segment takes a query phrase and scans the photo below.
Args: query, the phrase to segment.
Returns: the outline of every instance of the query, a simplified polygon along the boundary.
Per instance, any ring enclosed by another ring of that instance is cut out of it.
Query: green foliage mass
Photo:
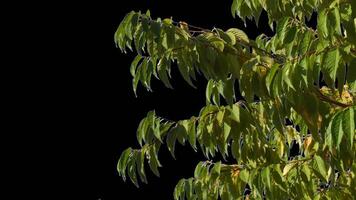
[[[133,88],[135,95],[139,84],[151,91],[151,76],[162,81],[166,87],[172,88],[170,71],[172,67],[178,67],[180,73],[186,82],[193,87],[198,74],[203,75],[208,81],[206,89],[206,106],[202,108],[198,116],[174,122],[161,118],[152,110],[140,123],[137,130],[137,140],[142,148],[136,149],[128,148],[122,154],[118,163],[118,172],[125,180],[127,175],[137,187],[138,181],[147,182],[145,171],[146,159],[151,170],[158,176],[161,164],[158,158],[158,153],[161,146],[166,146],[173,156],[176,142],[182,144],[189,143],[194,150],[202,152],[208,160],[197,164],[193,178],[183,179],[178,182],[174,191],[174,199],[219,199],[354,199],[356,192],[356,138],[355,134],[356,68],[356,1],[352,0],[233,0],[231,11],[233,17],[258,21],[262,11],[267,13],[270,26],[275,32],[273,38],[262,34],[253,41],[239,28],[221,29],[204,29],[170,19],[153,19],[148,12],[144,13],[132,11],[126,15],[115,33],[115,43],[125,53],[127,49],[138,52],[129,69],[133,77]],[[224,160],[217,162],[210,161],[218,155],[235,159],[236,164],[224,164]],[[310,19],[313,13],[317,13],[317,29],[309,28],[304,21]],[[291,156],[291,149],[295,144],[300,148],[297,156]],[[237,101],[235,96],[238,91],[244,99]]]

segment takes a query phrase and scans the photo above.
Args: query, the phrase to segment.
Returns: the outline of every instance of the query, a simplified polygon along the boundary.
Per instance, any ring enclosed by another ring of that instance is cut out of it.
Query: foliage
[[[161,146],[165,144],[174,158],[175,145],[177,141],[181,144],[189,143],[194,150],[200,149],[208,160],[200,162],[196,167],[193,177],[179,181],[174,192],[174,199],[353,199],[356,192],[355,98],[356,94],[356,0],[233,0],[231,11],[233,16],[258,21],[262,11],[267,13],[270,26],[276,32],[272,38],[262,34],[253,40],[240,29],[232,28],[225,31],[218,28],[206,29],[193,26],[183,22],[175,22],[171,19],[153,19],[148,12],[144,13],[132,11],[126,15],[115,33],[115,43],[125,53],[127,49],[138,52],[129,69],[133,77],[133,88],[135,95],[139,83],[151,92],[151,76],[162,81],[166,87],[173,88],[170,82],[171,67],[178,67],[179,71],[186,82],[193,87],[197,74],[202,74],[208,81],[206,89],[206,105],[196,117],[175,122],[158,117],[154,111],[150,111],[140,123],[137,130],[137,139],[142,148],[136,149],[128,148],[122,154],[118,163],[118,171],[125,181],[127,175],[137,187],[139,179],[146,183],[145,167],[146,159],[153,173],[159,176],[160,163],[157,155]],[[224,159],[233,156],[236,164],[227,164],[222,161],[214,162],[210,160],[217,157],[218,152]],[[317,29],[309,28],[305,22],[310,19],[313,13],[317,13]],[[297,147],[298,155],[291,155],[291,149]],[[236,92],[240,93],[244,99],[236,100]]]

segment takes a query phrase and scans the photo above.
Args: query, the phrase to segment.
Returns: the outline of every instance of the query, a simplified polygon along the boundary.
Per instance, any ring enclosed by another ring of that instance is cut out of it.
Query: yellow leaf
[[[286,176],[291,169],[294,168],[297,164],[297,162],[291,162],[286,165],[285,166],[283,170],[283,176]]]

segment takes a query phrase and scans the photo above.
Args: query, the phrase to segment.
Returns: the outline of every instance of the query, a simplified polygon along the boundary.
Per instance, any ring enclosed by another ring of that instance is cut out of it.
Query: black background
[[[58,86],[64,95],[57,98],[62,102],[59,106],[60,112],[65,112],[65,117],[61,120],[65,125],[62,131],[71,136],[59,149],[67,149],[67,144],[71,144],[76,150],[69,153],[71,160],[65,160],[64,167],[72,172],[68,177],[65,184],[72,185],[71,189],[78,195],[79,199],[99,199],[103,200],[118,199],[171,199],[175,184],[182,178],[187,178],[193,176],[194,168],[199,161],[206,159],[198,152],[194,152],[188,144],[185,148],[177,144],[175,161],[163,145],[160,151],[159,158],[163,166],[160,170],[161,178],[155,177],[147,166],[148,184],[140,184],[139,190],[130,182],[123,182],[116,170],[117,161],[122,151],[128,147],[139,148],[136,138],[136,129],[140,120],[145,116],[147,112],[154,109],[158,115],[173,120],[185,119],[193,115],[197,116],[200,110],[205,104],[205,81],[201,76],[196,83],[199,89],[194,89],[184,82],[177,70],[173,69],[173,90],[165,88],[157,79],[152,81],[153,93],[147,92],[143,87],[139,86],[137,99],[134,97],[129,70],[129,66],[135,55],[134,53],[123,54],[115,46],[113,38],[114,32],[127,12],[140,10],[144,12],[149,9],[153,18],[159,17],[163,18],[172,16],[174,21],[184,21],[190,24],[206,28],[218,27],[225,30],[234,27],[244,30],[252,39],[262,32],[271,35],[271,31],[268,27],[266,15],[261,15],[260,26],[256,27],[254,22],[247,21],[247,29],[240,19],[233,19],[230,11],[231,1],[181,0],[172,1],[156,0],[152,1],[142,0],[130,0],[122,1],[118,0],[110,2],[85,3],[71,10],[76,16],[67,24],[62,24],[66,28],[64,32],[71,40],[61,53],[70,57],[65,63],[58,62],[65,67],[60,72],[64,74]],[[68,194],[67,199],[73,199]],[[62,16],[67,14],[63,11]]]

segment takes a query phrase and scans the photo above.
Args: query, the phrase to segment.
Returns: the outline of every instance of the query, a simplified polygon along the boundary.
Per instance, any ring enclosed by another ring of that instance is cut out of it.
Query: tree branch
[[[345,104],[334,100],[326,96],[320,92],[318,88],[314,88],[314,91],[320,100],[326,102],[340,107],[345,108],[352,106],[354,105],[351,104]]]

